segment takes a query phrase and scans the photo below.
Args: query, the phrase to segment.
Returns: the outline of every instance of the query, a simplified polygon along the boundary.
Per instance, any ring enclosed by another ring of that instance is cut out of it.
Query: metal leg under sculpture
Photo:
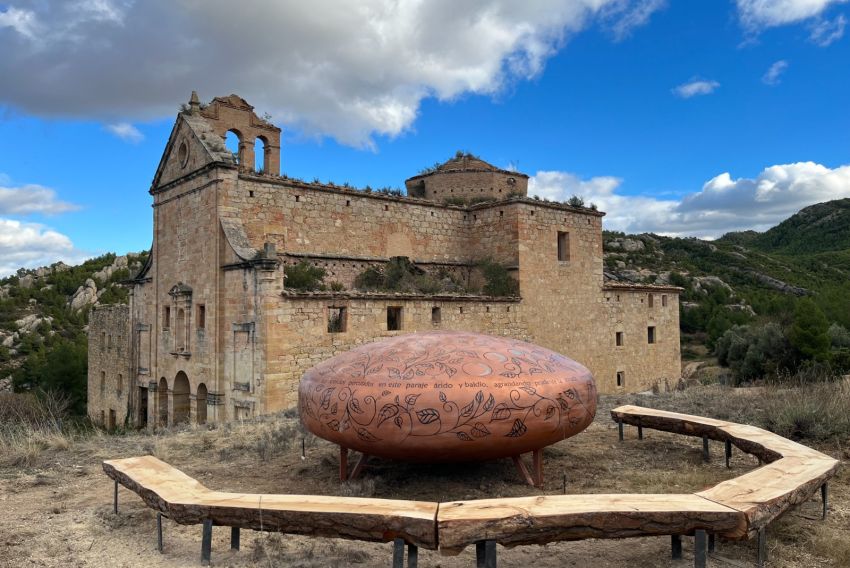
[[[476,543],[476,568],[497,568],[496,542],[493,540],[487,540],[485,541],[480,541]]]
[[[162,519],[162,513],[158,512],[157,515],[157,549],[159,553],[163,553],[163,542]]]
[[[766,533],[766,528],[762,527],[758,532],[758,542],[757,563],[757,567],[762,568],[767,560]]]
[[[231,527],[231,550],[236,550],[236,551],[240,550],[240,527]]]
[[[671,535],[671,558],[675,560],[676,559],[682,559],[682,542],[681,535]]]

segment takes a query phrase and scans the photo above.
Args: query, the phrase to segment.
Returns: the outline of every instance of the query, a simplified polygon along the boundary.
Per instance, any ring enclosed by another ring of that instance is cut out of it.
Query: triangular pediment
[[[181,112],[177,118],[159,164],[151,187],[151,191],[192,173],[213,162],[235,164],[235,160],[231,152],[227,149],[223,138],[214,132],[206,120],[199,115],[188,112]]]

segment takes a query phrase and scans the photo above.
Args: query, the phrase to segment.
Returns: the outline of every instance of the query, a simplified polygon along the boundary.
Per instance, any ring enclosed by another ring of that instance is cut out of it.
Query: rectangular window
[[[441,308],[439,307],[432,307],[431,314],[431,318],[432,324],[440,324],[441,322]]]
[[[653,308],[654,306],[654,295],[650,293],[649,295],[648,293],[648,308]]]
[[[164,306],[163,311],[163,319],[162,326],[163,330],[168,330],[170,327],[170,321],[171,311],[169,306]]]
[[[650,326],[647,328],[647,332],[648,344],[652,344],[656,343],[656,330],[655,326]]]
[[[402,329],[402,307],[387,307],[387,331],[394,331]]]
[[[616,375],[617,386],[619,387],[623,387],[625,381],[624,372],[617,372]]]
[[[340,333],[346,331],[347,323],[347,309],[344,307],[332,307],[328,307],[327,329],[328,333]]]
[[[560,232],[560,230],[557,234],[558,261],[570,261],[570,241],[568,232]]]
[[[623,338],[624,334],[622,331],[618,331],[615,336],[616,346],[623,346]]]
[[[197,313],[197,329],[205,329],[205,319],[206,321],[205,305],[199,303]]]
[[[661,300],[662,298],[662,307],[667,307],[667,295],[662,295]]]

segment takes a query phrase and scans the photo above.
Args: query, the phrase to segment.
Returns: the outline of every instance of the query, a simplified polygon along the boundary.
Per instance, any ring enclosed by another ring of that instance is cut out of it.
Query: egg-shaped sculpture
[[[579,433],[591,423],[595,415],[597,394],[590,370],[567,357],[524,341],[467,332],[444,331],[402,335],[361,346],[317,364],[303,375],[299,387],[299,413],[304,426],[315,435],[348,448],[384,458],[425,462],[481,460],[513,456],[539,449]]]

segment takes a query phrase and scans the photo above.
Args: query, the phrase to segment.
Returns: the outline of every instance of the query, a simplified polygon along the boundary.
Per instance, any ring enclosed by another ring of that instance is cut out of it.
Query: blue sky
[[[0,167],[0,274],[61,259],[71,262],[107,251],[137,251],[150,246],[152,217],[148,189],[178,107],[197,88],[203,101],[235,91],[284,129],[281,170],[292,176],[365,186],[403,186],[404,179],[463,148],[501,167],[514,166],[532,176],[531,192],[558,200],[578,193],[607,211],[606,228],[714,238],[731,229],[766,229],[805,205],[850,195],[850,40],[844,34],[850,3],[838,0],[593,0],[465,3],[370,0],[358,3],[247,2],[238,16],[224,0],[209,0],[200,12],[192,1],[70,0],[56,3],[0,2]]]

